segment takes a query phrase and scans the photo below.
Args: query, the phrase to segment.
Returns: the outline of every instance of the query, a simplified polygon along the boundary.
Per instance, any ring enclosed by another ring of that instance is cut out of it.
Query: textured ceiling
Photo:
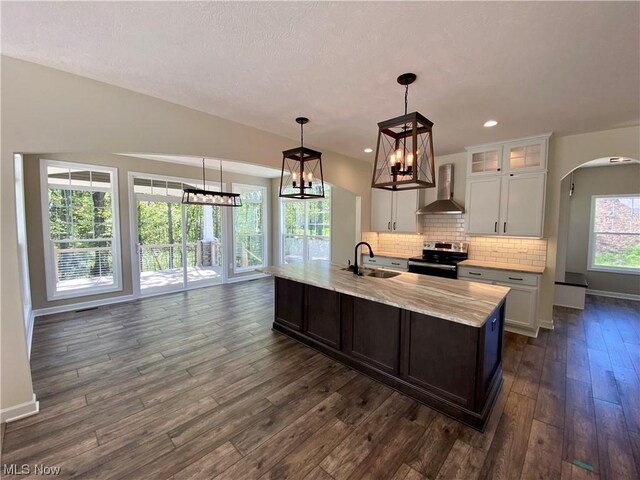
[[[454,153],[469,145],[549,132],[568,134],[632,125],[640,122],[640,3],[543,2],[349,2],[2,2],[2,53],[137,91],[296,139],[299,129],[292,119],[302,114],[312,119],[305,131],[308,144],[367,160],[374,154],[363,154],[364,147],[375,147],[378,122],[403,113],[403,89],[394,82],[398,74],[413,70],[419,77],[410,90],[409,109],[419,111],[434,122],[434,142],[437,154]],[[490,117],[501,122],[490,130],[481,125]]]

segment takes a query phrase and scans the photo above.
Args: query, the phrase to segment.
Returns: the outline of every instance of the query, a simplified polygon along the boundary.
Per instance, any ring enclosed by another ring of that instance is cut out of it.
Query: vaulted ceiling
[[[398,74],[411,70],[419,75],[409,94],[409,109],[419,111],[434,122],[434,142],[437,155],[461,151],[464,146],[548,132],[570,134],[625,126],[640,123],[640,2],[128,2],[2,2],[2,53],[116,85],[296,139],[299,131],[293,119],[300,114],[312,118],[304,133],[308,144],[369,161],[373,155],[362,153],[365,147],[375,148],[378,122],[403,113],[403,89],[395,82]],[[488,130],[482,126],[485,120],[498,119],[499,125]]]

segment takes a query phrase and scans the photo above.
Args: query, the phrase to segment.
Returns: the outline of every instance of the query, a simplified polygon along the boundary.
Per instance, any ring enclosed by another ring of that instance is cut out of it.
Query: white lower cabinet
[[[502,284],[511,288],[507,297],[506,310],[506,321],[508,325],[524,328],[528,330],[537,332],[537,320],[536,316],[538,291],[538,287],[530,287],[516,286],[512,284]]]
[[[363,254],[362,257],[361,264],[368,267],[373,268],[383,268],[396,270],[403,271],[408,271],[408,260],[403,258],[390,257],[376,256],[372,258],[365,254]]]
[[[487,283],[509,287],[511,290],[507,296],[505,317],[507,330],[530,336],[537,336],[538,328],[537,309],[539,286],[539,275],[509,271],[460,266],[458,270],[458,279]]]

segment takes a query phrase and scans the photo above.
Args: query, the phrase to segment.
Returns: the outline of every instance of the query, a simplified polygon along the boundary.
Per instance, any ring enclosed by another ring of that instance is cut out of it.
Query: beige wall
[[[25,187],[29,194],[26,198],[27,234],[31,291],[33,308],[39,309],[129,295],[133,294],[132,275],[131,243],[130,212],[128,176],[129,172],[144,173],[191,179],[197,184],[203,172],[197,167],[110,154],[32,154],[24,156]],[[95,165],[114,167],[118,168],[118,177],[123,287],[122,291],[92,296],[86,296],[53,301],[46,301],[46,282],[43,268],[44,260],[40,181],[40,159],[58,160]],[[240,183],[267,187],[267,205],[270,210],[270,179],[227,172],[222,175],[227,189],[231,190],[231,183]],[[228,261],[226,266],[229,279],[253,274],[235,274],[229,264],[233,258],[232,243],[228,241],[225,247]],[[219,181],[219,171],[209,170],[206,175],[208,181],[214,182]],[[232,214],[226,216],[226,230],[232,232]],[[271,223],[267,222],[267,238],[270,243],[272,238]],[[267,248],[267,263],[270,263],[270,249]]]
[[[80,152],[84,153],[131,152],[204,156],[246,162],[280,168],[282,150],[295,146],[296,141],[151,97],[78,76],[3,56],[1,60],[1,117],[2,137],[0,175],[1,225],[0,327],[1,331],[0,410],[31,401],[32,393],[23,317],[19,277],[15,207],[13,152],[33,153],[42,152]],[[368,228],[371,165],[333,152],[323,150],[323,167],[326,180],[363,197],[363,229]],[[313,118],[314,112],[306,112]]]
[[[587,270],[591,214],[591,196],[596,195],[625,194],[640,194],[640,164],[586,168],[579,168],[574,173],[574,179],[575,191],[568,203],[569,214],[567,230],[568,234],[566,256],[566,271],[584,273],[589,283],[589,289],[620,293],[640,295],[640,275],[635,275],[593,271]]]

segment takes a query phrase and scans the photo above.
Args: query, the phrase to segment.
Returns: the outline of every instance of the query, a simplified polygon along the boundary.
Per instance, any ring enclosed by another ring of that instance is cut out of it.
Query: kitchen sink
[[[366,274],[366,276],[378,278],[392,278],[396,276],[400,275],[400,272],[395,272],[384,270],[375,270],[371,272]]]
[[[362,276],[367,276],[377,278],[392,278],[401,274],[401,272],[396,272],[387,270],[373,269],[365,267],[359,267],[359,271]],[[341,270],[346,271],[353,271],[352,267],[347,268],[341,268]]]

